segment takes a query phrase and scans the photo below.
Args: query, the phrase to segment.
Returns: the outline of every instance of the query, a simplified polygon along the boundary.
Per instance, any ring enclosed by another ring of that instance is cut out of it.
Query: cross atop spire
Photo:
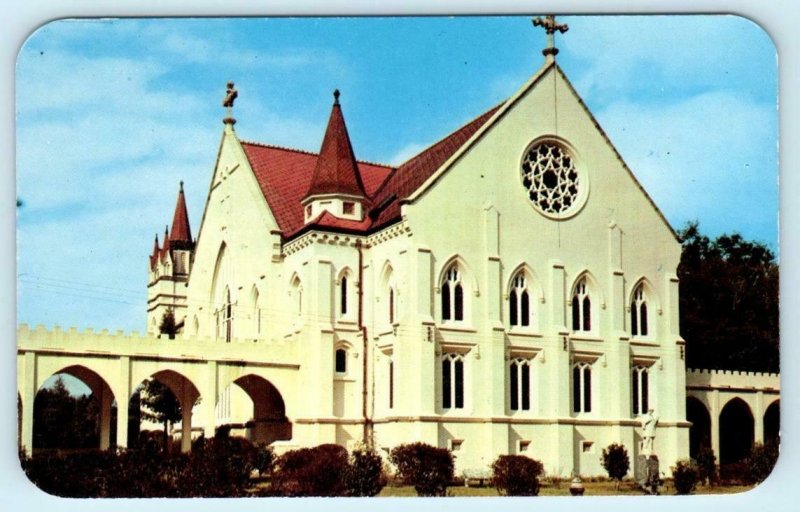
[[[567,24],[558,24],[555,19],[555,15],[548,15],[544,17],[533,18],[532,21],[534,27],[540,27],[544,28],[547,35],[547,47],[542,52],[546,59],[546,62],[550,62],[554,60],[559,50],[554,46],[554,33],[557,31],[563,34],[569,29]]]
[[[235,87],[234,82],[228,81],[226,89],[226,94],[223,100],[222,106],[227,108],[227,116],[223,119],[223,123],[231,126],[235,124],[236,122],[232,115],[232,110],[235,101],[238,96],[238,92]]]

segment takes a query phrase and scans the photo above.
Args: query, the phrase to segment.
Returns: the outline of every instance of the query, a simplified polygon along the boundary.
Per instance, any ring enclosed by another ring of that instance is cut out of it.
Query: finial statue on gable
[[[222,106],[227,108],[227,116],[223,119],[223,123],[227,125],[232,125],[236,123],[236,121],[232,116],[232,110],[234,103],[238,96],[238,92],[235,87],[234,82],[230,81],[227,83],[226,94],[223,100]]]
[[[542,52],[545,57],[547,62],[553,61],[559,50],[554,46],[554,33],[557,31],[563,33],[567,32],[569,28],[567,24],[558,24],[555,19],[555,15],[548,15],[544,17],[533,18],[532,21],[534,27],[540,27],[544,28],[547,35],[547,47]]]

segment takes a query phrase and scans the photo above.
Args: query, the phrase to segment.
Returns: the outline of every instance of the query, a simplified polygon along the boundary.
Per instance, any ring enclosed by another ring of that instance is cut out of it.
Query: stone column
[[[37,390],[37,361],[35,352],[25,352],[24,357],[24,368],[22,398],[23,409],[22,414],[22,429],[21,440],[23,448],[28,455],[32,454],[33,446],[33,431],[34,403]]]
[[[111,416],[111,412],[113,397],[110,389],[107,384],[101,381],[100,386],[100,444],[99,448],[102,450],[107,450],[110,446]]]
[[[192,410],[194,402],[194,394],[191,385],[184,384],[180,399],[182,414],[181,424],[182,428],[181,446],[181,450],[183,453],[187,453],[191,450],[192,420]]]
[[[130,360],[129,356],[120,356],[120,373],[119,386],[117,392],[117,435],[116,444],[118,448],[127,448],[128,426],[129,417],[128,410],[130,397],[132,392],[130,384]]]
[[[206,377],[204,385],[201,391],[204,423],[204,437],[207,439],[213,438],[215,433],[216,421],[215,411],[218,392],[218,374],[217,361],[208,361],[206,368]]]
[[[754,414],[754,442],[762,444],[764,443],[764,398],[763,391],[759,390],[756,394],[756,404],[753,412]]]
[[[710,413],[711,446],[719,462],[720,458],[720,420],[719,397],[719,390],[714,389],[710,396]]]

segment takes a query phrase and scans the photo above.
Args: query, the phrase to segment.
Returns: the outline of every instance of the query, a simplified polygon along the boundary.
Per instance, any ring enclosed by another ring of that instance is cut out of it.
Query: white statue
[[[658,421],[658,416],[654,413],[654,409],[650,408],[641,418],[643,433],[643,437],[642,454],[648,456],[653,455],[653,445],[656,432],[656,428]]]

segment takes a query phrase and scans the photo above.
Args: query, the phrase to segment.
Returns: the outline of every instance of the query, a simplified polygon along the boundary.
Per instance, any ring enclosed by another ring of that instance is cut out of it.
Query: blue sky
[[[145,19],[52,22],[32,34],[20,52],[17,67],[17,194],[24,203],[18,212],[18,318],[21,323],[144,331],[148,257],[154,236],[171,220],[179,180],[184,180],[193,231],[196,235],[222,129],[224,82],[234,80],[240,93],[235,110],[239,138],[318,151],[335,87],[342,90],[341,100],[356,155],[367,160],[397,164],[515,92],[542,65],[543,32],[532,27],[528,17],[465,18]],[[733,16],[574,17],[563,17],[571,31],[557,37],[559,63],[639,180],[677,230],[694,218],[710,236],[736,231],[777,249],[777,75],[775,50],[768,36],[752,22]]]

